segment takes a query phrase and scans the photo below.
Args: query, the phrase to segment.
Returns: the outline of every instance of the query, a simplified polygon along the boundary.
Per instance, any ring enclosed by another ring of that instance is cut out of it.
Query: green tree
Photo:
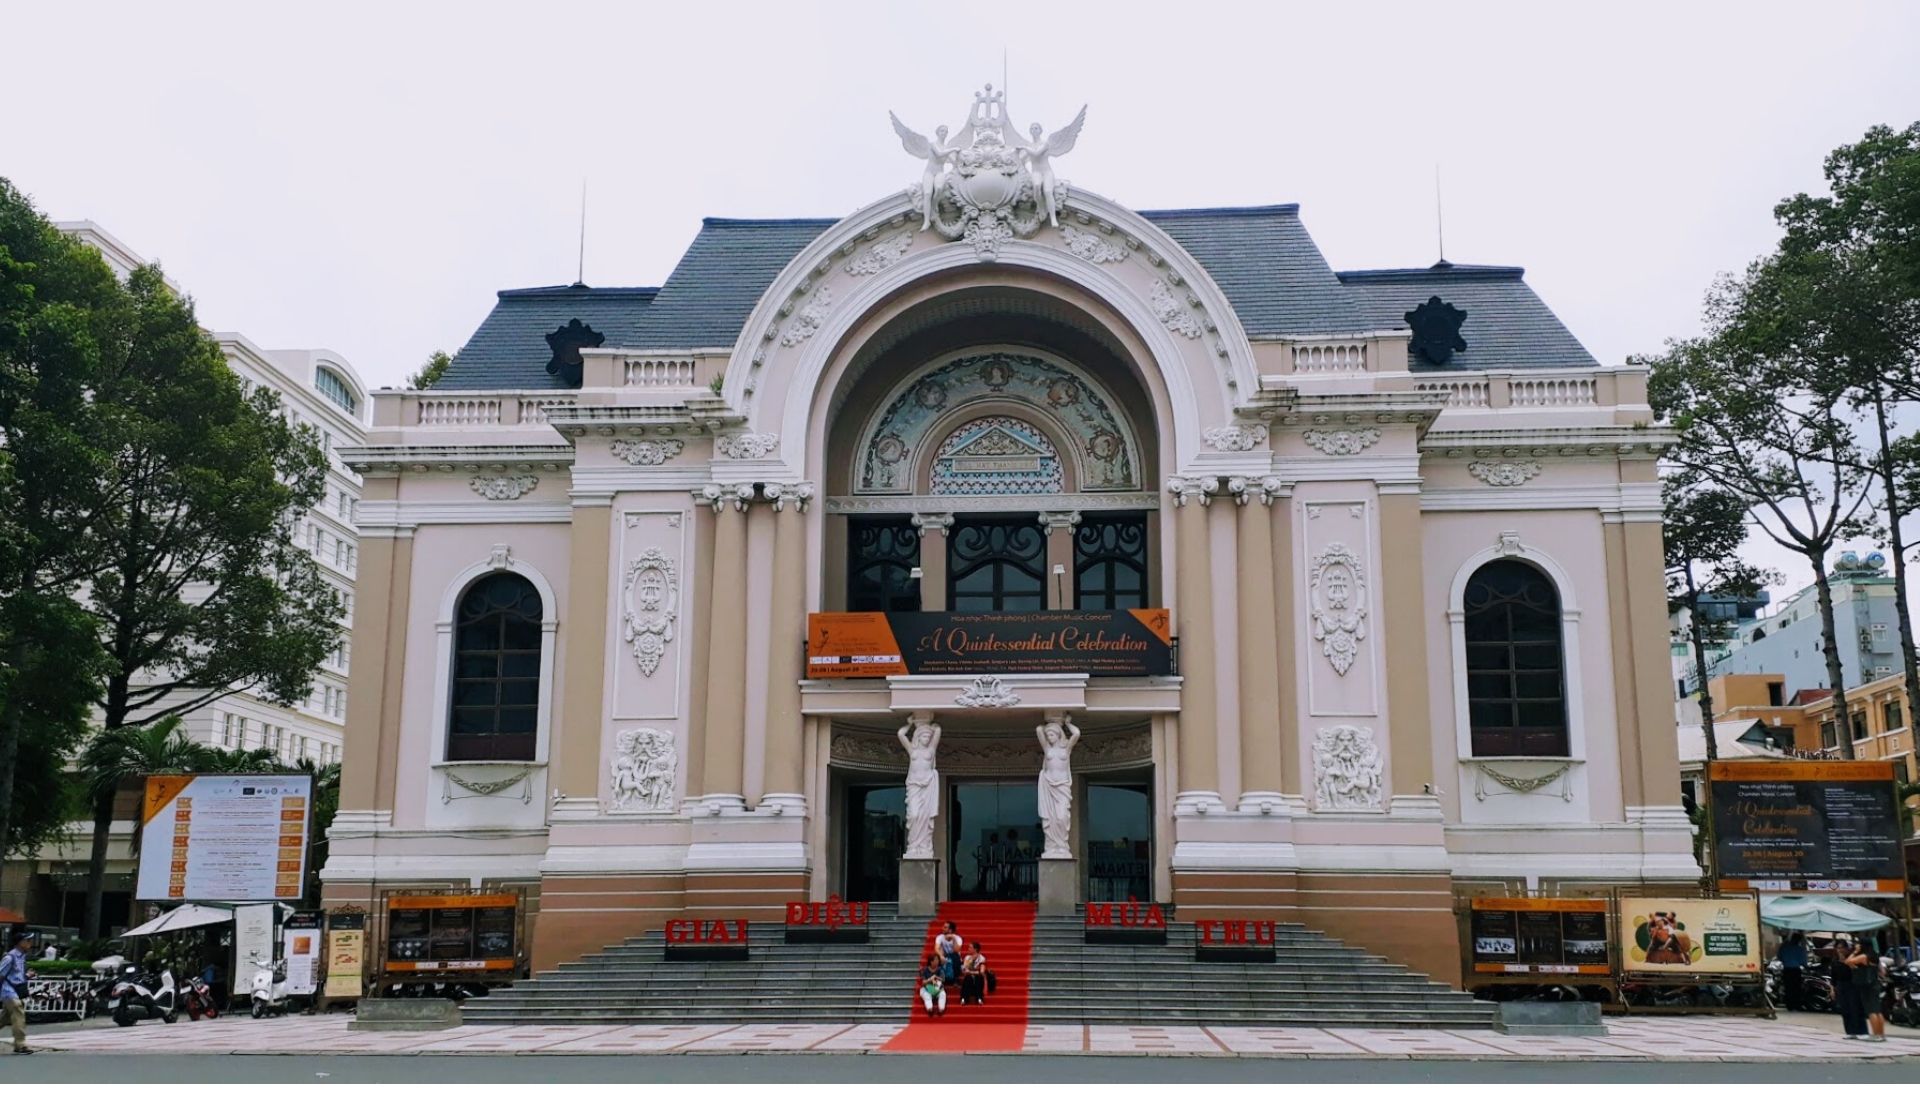
[[[243,689],[288,706],[305,697],[315,670],[339,639],[340,601],[310,556],[296,544],[294,523],[323,497],[327,459],[312,428],[294,427],[272,390],[249,387],[229,368],[218,345],[197,326],[190,303],[173,295],[155,267],[136,270],[127,283],[133,318],[124,353],[103,365],[95,396],[99,441],[114,456],[99,494],[107,503],[94,518],[98,560],[85,588],[85,604],[98,622],[110,662],[101,701],[101,736],[185,714]],[[88,934],[98,926],[105,843],[98,833],[88,876]]]
[[[1709,595],[1742,598],[1756,596],[1768,583],[1778,583],[1778,573],[1746,562],[1740,552],[1747,535],[1747,504],[1741,496],[1707,483],[1689,471],[1676,469],[1663,479],[1665,555],[1669,609],[1686,611],[1686,633],[1699,689],[1699,707],[1708,761],[1717,759],[1712,705],[1708,690],[1708,650],[1727,643],[1733,624],[1712,618],[1702,612],[1702,599]]]
[[[97,631],[73,597],[97,559],[90,526],[102,503],[97,492],[111,455],[98,443],[92,398],[102,365],[123,347],[131,315],[127,296],[97,253],[60,234],[8,181],[0,178],[0,853],[29,849],[63,823],[63,760],[84,735],[91,705],[97,699],[103,656]],[[17,800],[15,790],[34,793]]]
[[[122,726],[100,731],[87,744],[79,759],[79,772],[83,778],[93,821],[86,907],[81,938],[91,940],[101,934],[101,884],[117,799],[149,775],[184,774],[207,770],[211,753],[207,747],[191,741],[179,728],[181,719],[175,714],[141,726]]]
[[[432,387],[452,364],[455,357],[443,350],[435,349],[419,369],[407,378],[407,387],[411,389],[427,389]]]

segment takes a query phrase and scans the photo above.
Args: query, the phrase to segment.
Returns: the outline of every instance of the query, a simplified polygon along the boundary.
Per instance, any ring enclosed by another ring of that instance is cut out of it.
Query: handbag
[[[997,987],[997,976],[994,970],[988,969],[985,974],[985,981],[987,992],[992,993],[996,991]]]

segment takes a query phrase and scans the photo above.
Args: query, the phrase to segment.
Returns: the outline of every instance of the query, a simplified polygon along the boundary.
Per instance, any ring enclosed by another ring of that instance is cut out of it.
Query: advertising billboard
[[[384,970],[390,974],[447,971],[513,971],[516,967],[520,895],[506,893],[483,895],[390,895],[387,900],[387,937]]]
[[[1016,673],[1076,673],[1094,676],[1151,676],[1172,674],[1171,613],[1158,608],[1108,611],[950,612],[830,612],[809,614],[808,677],[817,679],[883,677],[893,675],[970,675]]]
[[[1612,973],[1606,899],[1485,897],[1472,899],[1469,922],[1471,968],[1474,973],[1494,975],[1607,975]]]
[[[1744,896],[1716,898],[1621,897],[1620,901],[1619,944],[1622,971],[1679,975],[1758,975],[1762,966],[1757,899]]]
[[[241,903],[298,900],[304,889],[313,780],[307,775],[162,775],[147,777],[142,805],[141,848],[134,896],[141,901]]]
[[[1905,874],[1892,761],[1735,760],[1707,764],[1714,829],[1714,848],[1720,889],[1780,893],[1902,894]]]

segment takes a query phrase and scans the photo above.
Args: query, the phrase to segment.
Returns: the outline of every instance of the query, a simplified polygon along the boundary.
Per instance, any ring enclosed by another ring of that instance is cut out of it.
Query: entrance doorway
[[[845,878],[845,895],[848,900],[879,902],[897,902],[899,894],[899,867],[905,844],[905,787],[901,785],[852,788],[847,789],[844,843],[846,871]]]
[[[1144,784],[1115,784],[1089,781],[1085,789],[1085,807],[1082,817],[1086,840],[1086,898],[1090,901],[1125,901],[1131,898],[1146,902],[1153,900],[1152,879],[1152,813],[1151,788]]]
[[[957,900],[1032,901],[1037,899],[1037,862],[1044,845],[1039,822],[1035,781],[1029,780],[999,782],[955,782],[950,785],[948,815],[950,898]]]

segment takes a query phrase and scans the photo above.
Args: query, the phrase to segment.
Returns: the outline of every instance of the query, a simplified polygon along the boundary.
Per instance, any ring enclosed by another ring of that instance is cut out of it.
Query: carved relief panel
[[[677,511],[629,511],[622,513],[615,583],[613,686],[611,716],[619,721],[672,719],[680,716],[687,627],[684,608],[690,583],[686,558],[687,519]]]
[[[1379,581],[1371,502],[1350,500],[1328,501],[1302,500],[1295,525],[1302,541],[1300,551],[1303,619],[1298,647],[1305,673],[1310,716],[1373,716],[1379,713],[1378,671]]]

